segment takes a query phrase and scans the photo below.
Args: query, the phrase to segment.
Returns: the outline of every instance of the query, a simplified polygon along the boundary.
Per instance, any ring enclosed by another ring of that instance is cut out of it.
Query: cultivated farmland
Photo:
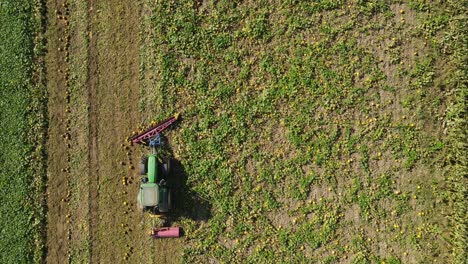
[[[450,263],[463,263],[466,259],[466,115],[466,1],[255,1],[150,1],[50,0],[42,2],[12,1],[1,3],[1,54],[2,172],[1,235],[2,263],[36,262],[63,263]],[[125,141],[134,131],[178,113],[182,116],[176,127],[164,134],[168,143],[164,150],[173,157],[176,208],[167,222],[184,230],[182,238],[153,240],[147,232],[163,222],[137,210],[136,199],[140,178],[136,170],[139,158],[149,150]]]

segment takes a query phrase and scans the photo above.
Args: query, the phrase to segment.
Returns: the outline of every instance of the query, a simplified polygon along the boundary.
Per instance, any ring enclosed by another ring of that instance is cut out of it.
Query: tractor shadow
[[[190,189],[187,183],[189,177],[180,161],[172,158],[171,163],[171,169],[172,173],[170,179],[168,179],[168,184],[172,187],[173,203],[174,208],[173,212],[167,220],[166,224],[171,226],[171,223],[182,219],[183,218],[188,218],[198,222],[204,222],[210,219],[212,206],[209,202],[198,195],[197,193]]]
[[[161,136],[162,148],[162,155],[170,158],[170,175],[167,180],[168,185],[172,188],[172,193],[173,211],[167,216],[164,226],[171,226],[172,223],[186,218],[199,222],[204,222],[210,219],[212,216],[211,212],[212,206],[209,201],[200,197],[197,193],[190,189],[188,182],[189,175],[185,171],[184,167],[180,161],[174,158],[173,152],[169,145],[166,137]]]

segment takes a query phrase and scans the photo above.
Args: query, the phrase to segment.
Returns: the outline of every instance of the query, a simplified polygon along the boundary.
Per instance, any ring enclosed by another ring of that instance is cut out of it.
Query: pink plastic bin
[[[181,233],[181,231],[180,227],[167,227],[163,228],[154,228],[152,231],[151,236],[154,238],[171,238],[180,237]]]

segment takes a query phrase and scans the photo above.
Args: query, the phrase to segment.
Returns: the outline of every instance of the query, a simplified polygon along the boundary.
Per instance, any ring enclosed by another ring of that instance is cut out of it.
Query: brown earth
[[[65,46],[59,40],[59,36],[65,35],[65,26],[63,22],[58,20],[54,11],[63,3],[60,1],[48,1],[47,6],[49,15],[48,22],[48,53],[46,57],[46,61],[49,99],[48,101],[49,117],[49,140],[47,145],[48,151],[48,182],[47,186],[48,202],[47,257],[47,262],[52,263],[64,263],[67,257],[68,247],[68,238],[66,216],[68,209],[65,200],[67,193],[68,173],[63,171],[67,166],[67,147],[63,142],[61,135],[66,132],[65,117],[66,101],[63,97],[63,91],[66,90],[65,71],[66,66],[65,57],[61,49]]]
[[[139,25],[140,9],[137,2],[105,1],[94,0],[82,1],[49,0],[47,4],[49,17],[47,66],[48,72],[49,114],[50,121],[48,150],[49,154],[48,169],[48,202],[47,263],[79,262],[92,263],[119,263],[126,260],[130,263],[178,262],[181,245],[180,239],[157,241],[150,239],[147,233],[157,220],[148,218],[136,209],[135,199],[138,188],[138,180],[132,166],[137,167],[139,148],[127,150],[121,146],[125,139],[140,123],[141,115],[138,111],[139,93]],[[70,23],[70,30],[63,19],[58,19],[55,10],[62,12]],[[64,49],[64,43],[58,39],[70,36],[70,49]],[[68,132],[71,136],[69,141],[60,136]],[[121,178],[127,177],[129,184],[123,186]],[[68,89],[72,101],[63,97]],[[64,14],[68,6],[70,11],[69,15]],[[77,58],[84,58],[81,66]],[[84,15],[79,12],[80,8],[86,11]],[[66,58],[66,51],[70,53],[70,59]],[[86,77],[80,85],[80,77]]]
[[[86,85],[88,89],[88,126],[89,130],[88,137],[88,159],[89,177],[90,181],[89,186],[88,204],[89,208],[89,237],[91,242],[90,259],[92,263],[99,263],[99,254],[93,250],[97,248],[96,230],[99,206],[98,201],[98,190],[99,178],[98,141],[97,143],[98,130],[97,123],[99,122],[98,101],[97,94],[99,75],[97,61],[97,34],[93,35],[95,32],[94,20],[96,15],[95,9],[95,1],[91,0],[88,3],[90,20],[88,26],[89,37],[88,58],[89,59],[87,67],[88,72]]]

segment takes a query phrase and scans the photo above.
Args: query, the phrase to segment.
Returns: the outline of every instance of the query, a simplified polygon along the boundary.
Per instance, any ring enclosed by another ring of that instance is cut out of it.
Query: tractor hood
[[[159,204],[159,187],[157,184],[153,183],[148,183],[144,184],[141,184],[138,196],[138,203],[142,206],[155,206]]]

